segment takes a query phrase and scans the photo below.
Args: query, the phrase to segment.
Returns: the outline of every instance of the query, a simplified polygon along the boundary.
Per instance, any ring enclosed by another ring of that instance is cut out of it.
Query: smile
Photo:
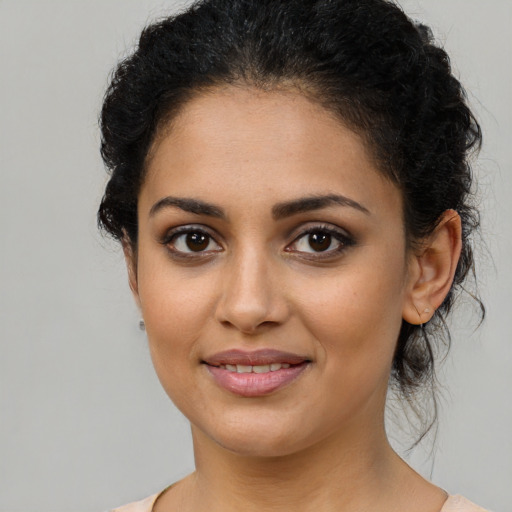
[[[250,352],[236,350],[226,351],[212,356],[203,361],[204,365],[216,384],[221,388],[233,394],[243,397],[262,397],[276,392],[287,386],[297,379],[311,364],[310,360],[300,355],[267,349]]]
[[[260,374],[277,371],[283,369],[291,368],[289,363],[271,363],[273,364],[261,365],[234,365],[228,364],[224,365],[220,365],[219,368],[227,370],[231,372],[242,373],[255,373]]]
[[[236,349],[230,349],[204,358],[203,363],[212,366],[222,367],[231,371],[237,371],[236,368],[241,367],[247,367],[256,368],[269,366],[270,368],[258,373],[280,370],[283,367],[288,368],[293,365],[300,364],[309,361],[309,358],[302,355],[273,349],[262,349],[251,351]],[[245,369],[242,373],[249,373],[253,371]],[[277,364],[281,365],[281,368],[277,368]]]

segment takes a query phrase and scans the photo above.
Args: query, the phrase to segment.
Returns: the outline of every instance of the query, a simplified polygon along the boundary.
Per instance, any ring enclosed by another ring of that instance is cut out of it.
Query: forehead
[[[360,137],[343,125],[342,121],[328,110],[296,89],[288,88],[264,91],[253,87],[230,86],[208,89],[195,95],[180,108],[174,117],[160,128],[150,151],[148,162],[158,153],[163,141],[167,144],[174,142],[183,146],[193,146],[198,155],[201,148],[208,149],[210,157],[214,156],[211,149],[224,150],[233,155],[238,145],[244,145],[245,152],[249,142],[260,158],[278,148],[292,150],[299,156],[314,156],[316,152],[311,152],[316,148],[323,154],[329,144],[344,145],[343,150],[347,156],[349,148],[355,149],[370,162],[371,155]],[[279,145],[286,142],[285,148]],[[208,142],[213,145],[207,148]]]
[[[339,119],[315,102],[295,91],[262,91],[250,88],[228,87],[209,91],[190,100],[173,120],[161,129],[150,152],[143,192],[152,196],[184,194],[190,197],[209,197],[213,195],[227,199],[233,191],[245,196],[246,201],[256,202],[264,199],[280,201],[301,195],[330,193],[334,190],[361,202],[368,201],[401,210],[401,199],[397,188],[379,172],[361,137],[343,125]]]

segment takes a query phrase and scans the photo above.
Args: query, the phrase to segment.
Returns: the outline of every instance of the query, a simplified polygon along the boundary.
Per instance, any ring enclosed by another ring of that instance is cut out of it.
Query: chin
[[[266,421],[241,422],[234,419],[230,422],[218,424],[214,430],[203,428],[199,429],[193,426],[194,442],[201,437],[201,443],[213,442],[227,451],[242,457],[258,457],[267,458],[287,456],[305,449],[310,444],[304,431],[287,423],[281,425],[267,417]]]

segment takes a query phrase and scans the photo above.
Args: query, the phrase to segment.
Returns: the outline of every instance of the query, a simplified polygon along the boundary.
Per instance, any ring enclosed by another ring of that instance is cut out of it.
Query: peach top
[[[484,509],[472,503],[465,498],[459,495],[453,495],[448,498],[440,512],[489,512]],[[152,512],[153,506],[157,499],[164,491],[153,495],[143,500],[131,503],[112,510],[111,512]]]

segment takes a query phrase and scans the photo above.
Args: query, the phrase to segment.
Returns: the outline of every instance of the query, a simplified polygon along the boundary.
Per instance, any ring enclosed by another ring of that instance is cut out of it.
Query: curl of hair
[[[101,114],[102,157],[111,174],[98,214],[99,224],[115,238],[137,244],[137,198],[144,179],[146,158],[159,126],[169,122],[188,100],[205,89],[228,85],[256,87],[265,90],[293,88],[311,98],[339,117],[340,121],[362,136],[375,159],[378,169],[398,186],[403,196],[405,226],[408,244],[412,247],[433,232],[443,212],[449,209],[457,210],[462,220],[462,252],[451,291],[428,325],[423,328],[404,322],[398,339],[392,370],[392,384],[410,404],[418,391],[432,389],[435,381],[434,365],[436,348],[433,337],[450,342],[444,319],[451,309],[455,294],[473,268],[472,234],[479,225],[479,214],[472,205],[472,175],[469,156],[482,144],[480,127],[467,105],[464,89],[452,73],[447,53],[435,44],[429,28],[413,23],[396,4],[385,0],[203,0],[195,3],[184,12],[161,20],[145,28],[134,52],[117,66],[106,93]]]

